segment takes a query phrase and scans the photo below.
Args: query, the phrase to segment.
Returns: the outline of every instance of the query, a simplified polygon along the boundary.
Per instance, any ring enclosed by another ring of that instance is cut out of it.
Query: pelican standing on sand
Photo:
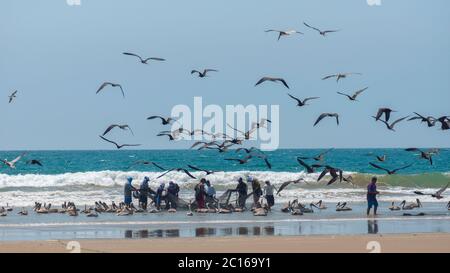
[[[422,205],[419,199],[416,199],[416,202],[414,203],[407,204],[405,199],[401,204],[400,202],[400,204],[402,208],[402,210],[413,210],[413,209],[422,207]]]

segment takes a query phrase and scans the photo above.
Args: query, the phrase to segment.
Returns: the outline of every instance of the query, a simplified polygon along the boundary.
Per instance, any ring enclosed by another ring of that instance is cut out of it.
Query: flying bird
[[[198,77],[202,78],[207,77],[207,73],[210,72],[218,72],[218,70],[212,69],[204,69],[203,72],[197,70],[193,70],[192,69],[191,74],[198,73]]]
[[[285,80],[283,78],[269,77],[267,76],[262,78],[254,85],[256,86],[260,85],[260,84],[265,82],[268,81],[274,82],[278,82],[282,83],[285,87],[289,89],[289,87]]]
[[[332,178],[331,179],[327,184],[328,185],[330,185],[337,181],[339,178],[340,182],[342,182],[344,178],[343,177],[343,171],[340,169],[335,168],[330,166],[325,166],[325,168],[319,176],[317,181],[320,182],[325,175],[330,174]]]
[[[396,112],[396,111],[389,108],[379,108],[379,109],[376,116],[376,121],[380,120],[380,119],[384,113],[385,117],[385,120],[387,123],[390,119],[391,113]]]
[[[140,165],[150,165],[154,166],[159,169],[163,171],[165,171],[167,170],[156,163],[151,161],[149,161],[140,160],[133,163],[133,164],[128,167],[128,169],[132,168],[133,166]]]
[[[438,120],[431,116],[425,117],[415,112],[414,113],[416,116],[409,119],[407,120],[409,121],[420,120],[422,123],[425,122],[427,123],[428,127],[434,127],[437,121]]]
[[[352,95],[344,94],[346,93],[336,92],[339,94],[345,96],[349,98],[349,100],[353,101],[357,101],[357,97],[362,93],[368,89],[368,87],[361,89],[357,91]]]
[[[339,82],[339,80],[344,79],[351,75],[363,75],[360,73],[339,73],[337,74],[329,75],[322,78],[322,80],[326,80],[332,78],[336,78],[336,82]]]
[[[304,25],[307,27],[317,31],[321,35],[325,37],[328,33],[338,32],[340,30],[325,30],[323,31],[315,27],[313,27],[309,25],[305,22],[304,21]]]
[[[32,160],[28,160],[26,163],[30,165],[37,165],[43,167],[43,165],[39,160],[33,159]]]
[[[409,152],[420,152],[420,158],[423,159],[428,160],[430,163],[430,165],[433,165],[432,153],[420,150],[421,149],[415,148],[409,148],[405,150]]]
[[[324,113],[322,114],[321,114],[314,124],[314,126],[315,126],[325,118],[328,117],[332,117],[336,118],[337,125],[339,125],[339,114],[335,113]]]
[[[450,120],[448,116],[444,116],[437,119],[437,121],[441,123],[441,130],[449,130],[450,128]]]
[[[13,103],[12,102],[17,96],[18,91],[16,89],[12,94],[8,96],[9,98],[9,103]]]
[[[293,96],[290,94],[288,94],[288,96],[297,101],[297,106],[302,107],[307,105],[309,104],[306,104],[308,101],[318,99],[321,97],[312,97],[306,98],[302,100]]]
[[[390,124],[386,121],[382,120],[379,120],[384,123],[389,130],[394,131],[395,131],[394,126],[395,128],[395,125],[404,120],[410,117],[408,116],[401,118],[397,120]],[[376,119],[376,117],[372,117],[375,119]]]
[[[279,195],[281,191],[282,191],[288,186],[291,184],[297,184],[305,180],[302,178],[300,178],[300,179],[292,181],[289,181],[282,183],[278,190],[276,194]]]
[[[267,33],[268,32],[277,32],[279,33],[278,38],[278,42],[282,36],[289,36],[293,34],[302,34],[304,33],[294,30],[288,30],[286,31],[276,30],[271,29],[269,30],[264,31]]]
[[[224,160],[231,161],[235,161],[240,162],[238,163],[242,165],[245,164],[252,158],[254,157],[251,155],[249,155],[243,158],[243,159],[227,158]]]
[[[159,116],[151,116],[146,119],[148,120],[152,120],[157,118],[161,119],[162,125],[169,125],[176,121],[177,120],[171,117],[166,118]]]
[[[317,164],[313,165],[311,165],[311,166],[304,162],[301,157],[298,157],[297,160],[298,163],[305,168],[308,174],[311,174],[316,172],[316,168],[322,167],[322,166]]]
[[[448,183],[448,184],[436,192],[434,193],[424,193],[420,191],[415,191],[414,193],[418,195],[430,195],[430,196],[439,200],[445,198],[442,195],[447,189],[449,187],[450,183]]]
[[[216,173],[214,171],[202,169],[198,167],[192,165],[188,165],[188,167],[194,170],[198,171],[205,172],[207,176],[211,174],[212,174]]]
[[[175,171],[178,172],[182,172],[184,173],[193,179],[196,179],[196,177],[192,175],[189,171],[183,168],[173,168],[175,169],[171,169],[165,172],[156,178],[158,179],[166,175],[171,172]]]
[[[139,58],[140,62],[143,64],[148,64],[148,61],[152,60],[157,61],[165,61],[165,59],[156,57],[151,57],[144,59],[140,56],[136,54],[132,53],[125,52],[123,53],[124,55],[133,56]]]
[[[114,125],[110,125],[105,131],[102,135],[103,136],[104,136],[109,133],[112,129],[116,128],[116,127],[122,130],[129,130],[134,136],[134,134],[130,126],[128,125],[122,125],[112,124]]]
[[[123,144],[119,145],[119,144],[106,138],[102,136],[99,136],[101,139],[105,141],[115,145],[118,148],[116,149],[120,149],[124,147],[132,147],[141,146],[141,144]]]
[[[22,153],[21,155],[17,157],[14,160],[10,161],[9,161],[6,159],[0,161],[2,162],[7,166],[12,169],[14,169],[17,167],[15,166],[17,162],[21,160],[22,158],[26,153]]]
[[[330,151],[334,150],[333,148],[331,149],[329,149],[323,152],[316,156],[312,157],[298,157],[303,160],[314,159],[316,161],[323,161],[325,157],[325,155],[329,153]]]
[[[119,87],[121,91],[124,98],[125,98],[125,94],[123,89],[121,85],[119,84],[114,83],[110,82],[104,82],[98,89],[96,93],[97,94],[106,87],[108,86],[115,87]]]
[[[393,175],[397,173],[398,171],[406,169],[412,166],[414,164],[410,164],[406,166],[392,170],[386,169],[388,168],[381,167],[373,163],[369,163],[371,166],[377,169],[383,170],[383,171],[387,172],[388,175]]]

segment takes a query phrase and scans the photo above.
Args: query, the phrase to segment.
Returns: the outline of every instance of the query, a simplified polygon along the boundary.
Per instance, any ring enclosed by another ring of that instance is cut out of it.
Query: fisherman
[[[149,183],[149,178],[146,176],[140,186],[139,191],[139,205],[142,209],[147,210],[148,197],[150,189],[149,188],[148,181]]]
[[[177,207],[178,196],[179,194],[180,189],[177,183],[175,183],[172,181],[170,181],[167,190],[168,193],[170,193],[169,199],[170,205],[171,208],[176,209]]]
[[[269,208],[273,207],[275,203],[274,196],[274,190],[276,190],[275,186],[274,186],[269,182],[271,181],[265,181],[264,191],[265,197],[267,201]]]
[[[124,202],[127,206],[131,204],[132,202],[132,192],[137,190],[132,185],[133,178],[132,177],[128,177],[126,182],[124,186]]]
[[[250,176],[247,179],[248,182],[251,183],[253,192],[253,198],[254,208],[261,208],[260,199],[263,193],[259,182],[257,179]]]
[[[242,178],[239,178],[238,180],[238,184],[235,190],[233,190],[238,192],[238,204],[239,208],[244,209],[247,197],[247,192],[248,188],[246,184],[244,182]]]
[[[367,203],[368,201],[367,215],[371,214],[370,213],[371,208],[374,207],[374,215],[377,215],[378,202],[377,201],[377,195],[380,193],[377,191],[377,187],[376,185],[377,181],[377,177],[373,177],[370,184],[367,187]]]
[[[156,191],[155,200],[155,205],[158,210],[160,210],[161,202],[162,199],[165,186],[164,182],[163,184],[162,182]]]
[[[205,202],[206,196],[205,187],[206,179],[202,178],[199,183],[195,186],[195,198],[197,205],[198,208],[200,209],[204,209],[205,207]]]
[[[210,204],[211,203],[216,203],[216,191],[214,187],[215,186],[212,186],[210,181],[208,180],[207,179],[205,183],[206,187],[206,203]]]

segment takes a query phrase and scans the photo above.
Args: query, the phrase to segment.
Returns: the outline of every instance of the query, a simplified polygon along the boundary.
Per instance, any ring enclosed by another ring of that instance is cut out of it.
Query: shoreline
[[[218,237],[196,238],[164,238],[142,239],[106,239],[78,240],[82,253],[115,253],[119,252],[138,253],[369,253],[373,251],[384,253],[401,253],[405,252],[412,253],[450,253],[450,233],[413,233],[411,234],[381,235],[321,236],[276,236],[254,237]],[[73,241],[67,240],[53,240],[49,241],[16,241],[0,243],[0,253],[70,253],[72,248],[67,248],[67,244]]]

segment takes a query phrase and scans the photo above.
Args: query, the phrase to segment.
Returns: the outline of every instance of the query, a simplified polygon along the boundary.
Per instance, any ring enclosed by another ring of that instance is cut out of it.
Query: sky
[[[69,6],[65,0],[3,0],[0,4],[0,112],[2,119],[0,129],[0,150],[38,150],[111,149],[111,145],[100,140],[98,136],[111,123],[128,123],[136,136],[115,130],[110,137],[120,142],[143,144],[142,149],[188,148],[193,142],[171,142],[155,135],[166,128],[154,121],[145,120],[150,115],[170,115],[172,107],[178,104],[193,105],[194,96],[202,96],[204,104],[233,105],[280,105],[280,148],[314,148],[433,147],[450,147],[450,134],[415,122],[400,123],[395,133],[371,118],[380,107],[390,107],[398,111],[392,119],[417,112],[436,116],[450,115],[450,15],[450,0],[382,0],[380,6],[369,6],[366,0],[291,1],[245,0],[212,1],[208,0],[163,0],[159,1],[81,0],[81,6]],[[124,51],[165,58],[166,62],[141,65],[134,58],[122,55]],[[316,127],[311,126],[321,112],[338,112],[342,119],[339,127],[330,119]],[[259,78],[271,75],[285,78],[292,89],[269,83],[253,87]],[[96,96],[97,87],[105,81],[122,83],[127,99],[122,98],[118,90],[110,89]],[[345,79],[337,84],[334,80],[322,81],[321,77],[338,72],[359,72],[364,75]],[[287,37],[277,41],[275,33],[264,33],[268,29],[295,29],[306,34]],[[322,98],[299,110],[287,92],[298,97],[318,96]],[[368,90],[354,103],[335,93],[339,91],[349,93],[367,86]],[[341,30],[324,38],[304,26],[303,21],[321,28]],[[204,79],[193,77],[190,70],[214,67],[220,71]],[[15,89],[20,91],[13,104],[8,104],[8,95]]]

